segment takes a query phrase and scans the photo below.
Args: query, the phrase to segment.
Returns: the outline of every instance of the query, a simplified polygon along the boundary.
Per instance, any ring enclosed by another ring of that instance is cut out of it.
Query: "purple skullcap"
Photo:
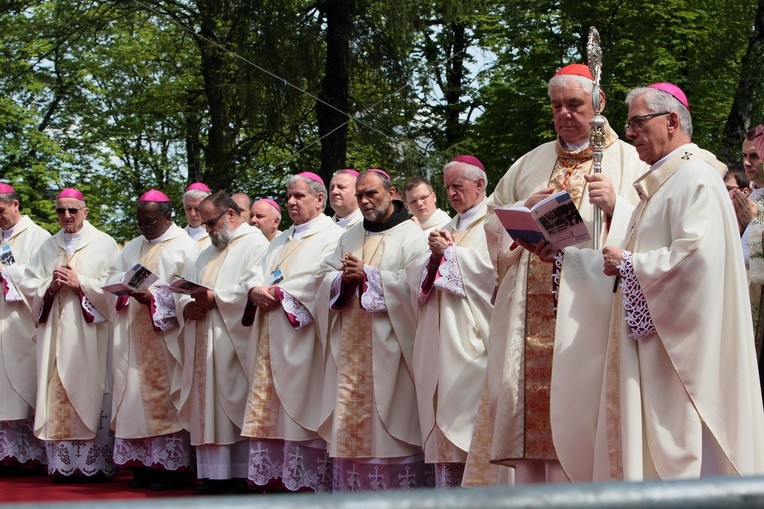
[[[359,175],[359,172],[354,169],[349,168],[345,168],[340,170],[339,171],[348,173],[356,177],[360,176]]]
[[[392,180],[391,179],[388,173],[387,174],[384,170],[377,168],[371,168],[367,171],[372,172],[374,172],[384,177],[388,180]]]
[[[683,105],[689,110],[690,109],[688,101],[686,96],[684,92],[677,86],[673,84],[666,82],[660,82],[648,85],[648,89],[649,88],[660,90],[669,94],[679,101]]]
[[[588,65],[577,63],[573,63],[575,64],[570,64],[563,67],[555,73],[553,77],[564,75],[572,75],[581,76],[589,79],[590,80],[594,81],[591,71]]]
[[[0,183],[0,194],[7,194],[14,193],[15,191],[13,187],[8,184],[4,183]]]
[[[141,202],[148,202],[167,203],[171,201],[168,196],[162,192],[154,189],[149,190],[141,195],[138,201]]]
[[[479,168],[485,172],[484,164],[476,157],[472,155],[459,155],[451,160],[455,162],[460,162],[468,164],[475,166]]]
[[[194,190],[203,191],[203,192],[212,193],[211,189],[205,184],[201,182],[195,182],[191,184],[185,189],[185,193],[186,192]]]
[[[56,199],[68,198],[72,198],[77,199],[84,202],[84,197],[82,193],[78,190],[74,188],[66,188],[61,190],[57,196]]]
[[[301,172],[296,175],[302,177],[303,177],[321,184],[321,185],[325,186],[324,182],[320,176],[313,172],[305,171],[306,172]]]
[[[281,213],[281,209],[278,203],[274,200],[270,198],[263,198],[257,201],[262,201],[267,203],[273,207],[280,213]]]

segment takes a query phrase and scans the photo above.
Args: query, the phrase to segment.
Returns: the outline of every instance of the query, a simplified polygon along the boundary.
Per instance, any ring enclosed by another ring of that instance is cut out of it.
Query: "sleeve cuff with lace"
[[[459,297],[466,297],[466,293],[463,281],[463,277],[458,264],[456,246],[452,245],[444,251],[442,262],[438,268],[438,273],[435,279],[434,285],[435,289],[447,292]]]
[[[80,288],[79,293],[83,315],[87,323],[99,324],[106,320],[104,316],[99,312],[87,298],[84,293]]]
[[[15,285],[10,277],[9,272],[7,267],[3,267],[2,273],[2,277],[4,288],[4,296],[6,302],[20,302],[22,299]]]
[[[151,287],[149,291],[151,292],[153,299],[150,308],[152,312],[152,321],[155,328],[159,331],[165,332],[178,326],[177,314],[173,295],[172,291],[162,288]]]
[[[342,285],[342,273],[340,272],[332,282],[330,292],[330,309],[335,310],[340,310],[344,308],[357,293],[357,285]]]
[[[364,265],[364,271],[366,276],[363,284],[360,301],[361,308],[369,312],[378,312],[387,311],[383,290],[380,271],[375,267]]]
[[[283,310],[290,324],[293,328],[298,329],[313,323],[313,317],[305,306],[297,299],[280,288],[277,288],[277,295],[280,301]]]
[[[622,261],[618,268],[622,280],[621,284],[623,296],[623,304],[626,314],[626,321],[630,331],[629,337],[635,340],[640,340],[648,337],[656,332],[655,326],[649,312],[646,300],[635,274],[633,264],[633,257],[632,253],[628,251],[624,251]]]

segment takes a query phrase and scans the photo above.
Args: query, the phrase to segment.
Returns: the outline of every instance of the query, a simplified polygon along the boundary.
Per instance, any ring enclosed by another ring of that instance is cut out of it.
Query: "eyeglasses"
[[[59,207],[61,208],[56,208],[55,211],[57,215],[64,215],[67,211],[70,215],[75,216],[78,212],[87,207],[77,208],[67,208]]]
[[[738,186],[733,186],[727,185],[726,188],[727,191],[731,191],[736,189],[740,189],[740,187]]]
[[[669,114],[672,112],[662,112],[658,113],[654,113],[641,115],[636,115],[629,119],[624,126],[624,130],[627,131],[630,129],[635,130],[641,129],[646,122],[648,120],[655,117]]]
[[[422,197],[416,199],[410,200],[412,201],[407,202],[407,205],[412,206],[419,203],[422,203],[434,193],[432,192],[431,192],[426,195]]]
[[[207,228],[211,229],[215,227],[218,222],[228,211],[229,210],[225,210],[215,218],[207,221],[203,223]]]

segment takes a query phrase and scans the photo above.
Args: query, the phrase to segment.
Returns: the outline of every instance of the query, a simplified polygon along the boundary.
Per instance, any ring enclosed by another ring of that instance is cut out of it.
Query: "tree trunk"
[[[757,92],[761,92],[761,84],[758,78],[764,65],[764,0],[759,0],[755,20],[754,30],[741,66],[742,71],[737,90],[724,131],[724,139],[733,140],[737,143],[742,139],[745,133],[752,125],[754,112],[757,105]]]
[[[353,29],[352,20],[352,9],[354,2],[347,0],[329,0],[323,4],[327,25],[325,40],[326,44],[326,58],[325,73],[318,98],[328,104],[317,102],[315,108],[321,145],[321,162],[320,175],[328,185],[332,173],[346,165],[347,140],[347,120],[349,86],[350,44]]]

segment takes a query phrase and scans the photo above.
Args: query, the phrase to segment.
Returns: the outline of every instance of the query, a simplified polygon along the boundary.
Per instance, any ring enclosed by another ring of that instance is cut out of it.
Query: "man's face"
[[[88,210],[81,201],[74,198],[62,198],[56,200],[56,212],[59,223],[63,230],[68,233],[75,233],[81,230],[87,216]]]
[[[0,229],[7,230],[13,227],[21,219],[21,215],[19,211],[19,204],[18,200],[13,200],[10,202],[0,202]]]
[[[481,180],[475,181],[470,180],[465,177],[463,167],[456,165],[448,168],[444,173],[444,183],[450,205],[458,213],[463,213],[479,204],[483,197],[484,181]]]
[[[754,182],[759,186],[764,186],[764,168],[762,168],[762,161],[757,154],[753,140],[744,139],[741,151],[743,166],[749,181]]]
[[[246,195],[239,193],[232,194],[232,198],[242,210],[240,214],[243,222],[249,223],[251,217],[250,206],[250,199]]]
[[[341,217],[346,217],[355,211],[358,206],[355,197],[355,191],[356,177],[347,173],[339,173],[333,177],[330,182],[329,191],[330,203],[333,210]]]
[[[184,199],[184,209],[188,225],[194,228],[198,228],[202,223],[202,219],[199,212],[199,206],[203,198],[196,198],[188,197]]]
[[[303,224],[317,217],[323,210],[324,195],[321,193],[317,196],[312,195],[307,184],[304,180],[298,179],[291,185],[287,189],[287,203],[288,213],[295,225]]]
[[[589,138],[591,129],[589,123],[594,116],[594,112],[590,93],[586,93],[581,87],[581,84],[573,80],[565,80],[560,86],[553,88],[550,96],[556,133],[568,144],[580,144]]]
[[[158,238],[166,232],[172,222],[167,218],[166,214],[161,214],[157,204],[152,202],[146,202],[144,203],[139,203],[136,210],[136,219],[139,230],[144,237],[148,240],[153,240]]]
[[[393,211],[392,198],[393,192],[393,188],[386,190],[380,178],[372,173],[366,173],[357,180],[356,187],[356,197],[358,205],[364,218],[371,223],[381,223],[390,217]]]
[[[436,209],[436,198],[435,193],[428,188],[425,184],[420,184],[409,191],[405,192],[406,204],[407,209],[415,216],[420,223],[427,221]]]
[[[204,225],[214,247],[219,250],[225,249],[230,242],[232,237],[233,229],[231,225],[231,219],[236,213],[231,209],[227,209],[223,211],[217,211],[211,202],[207,202],[199,209],[200,223]]]
[[[640,121],[638,127],[629,127],[626,132],[627,138],[632,141],[641,160],[650,165],[658,161],[667,154],[670,141],[667,123],[667,116],[663,115],[644,119]],[[654,113],[648,109],[644,100],[644,96],[639,96],[633,100],[630,106],[628,114],[628,119],[644,115],[648,115]]]
[[[252,205],[251,212],[252,216],[250,220],[250,224],[260,229],[263,234],[269,239],[272,239],[278,227],[280,220],[275,214],[275,210],[273,206],[264,201],[257,201]]]

